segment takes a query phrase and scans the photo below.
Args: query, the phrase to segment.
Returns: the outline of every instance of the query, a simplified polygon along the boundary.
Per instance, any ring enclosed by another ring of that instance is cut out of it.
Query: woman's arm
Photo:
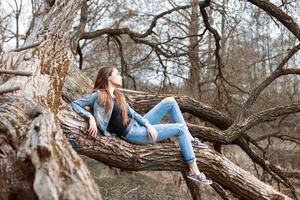
[[[73,101],[69,104],[75,112],[79,114],[79,115],[84,118],[88,118],[93,115],[90,112],[86,111],[84,107],[87,106],[93,105],[93,104],[98,97],[99,97],[99,93],[98,90],[90,94],[84,96],[79,99],[77,99]]]

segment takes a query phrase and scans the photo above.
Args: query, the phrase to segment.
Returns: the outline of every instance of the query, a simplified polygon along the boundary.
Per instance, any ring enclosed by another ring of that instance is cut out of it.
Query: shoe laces
[[[204,173],[202,172],[201,172],[198,174],[195,175],[201,179],[201,180],[206,179],[206,177]]]

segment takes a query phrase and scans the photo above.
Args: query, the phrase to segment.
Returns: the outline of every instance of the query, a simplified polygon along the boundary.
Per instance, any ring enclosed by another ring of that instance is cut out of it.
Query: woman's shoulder
[[[89,90],[85,96],[83,98],[89,99],[90,101],[94,101],[98,98],[100,94],[100,90],[96,89],[97,90],[93,89],[91,90]]]
[[[98,95],[96,96],[100,95],[100,90],[98,89],[94,89],[90,91],[89,94],[94,95]]]
[[[94,90],[95,93],[100,94],[100,90],[98,89]]]

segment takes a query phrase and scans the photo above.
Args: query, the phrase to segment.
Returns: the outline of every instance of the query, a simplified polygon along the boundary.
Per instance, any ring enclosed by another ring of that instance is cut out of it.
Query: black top
[[[122,111],[120,106],[116,98],[113,98],[114,104],[112,112],[109,123],[107,128],[110,133],[114,133],[118,136],[121,136],[122,134],[125,130],[127,126],[123,127],[122,122]]]

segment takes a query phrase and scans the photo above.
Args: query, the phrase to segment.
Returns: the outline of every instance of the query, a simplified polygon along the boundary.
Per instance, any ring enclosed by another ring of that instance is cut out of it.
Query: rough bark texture
[[[0,150],[1,154],[0,163],[0,178],[1,186],[0,199],[76,199],[101,199],[97,187],[82,160],[69,144],[62,131],[53,114],[50,110],[38,105],[34,101],[15,95],[7,95],[0,98],[1,115],[0,132],[1,136],[0,143]]]
[[[33,32],[29,38],[33,41],[40,40],[39,44],[29,49],[24,48],[16,52],[7,53],[0,56],[0,62],[6,70],[11,70],[32,72],[33,76],[15,76],[11,74],[0,78],[0,91],[6,91],[11,88],[20,88],[12,93],[4,93],[0,98],[0,199],[50,199],[101,199],[98,189],[87,168],[80,157],[72,148],[63,134],[56,117],[56,113],[61,102],[61,94],[67,72],[70,67],[77,67],[69,46],[68,33],[76,12],[83,1],[55,1],[55,3],[45,5],[44,14],[41,19],[37,32]]]
[[[201,187],[196,183],[192,181],[188,178],[186,173],[184,172],[182,172],[182,176],[186,182],[188,188],[189,188],[191,195],[193,199],[194,200],[201,200]]]

